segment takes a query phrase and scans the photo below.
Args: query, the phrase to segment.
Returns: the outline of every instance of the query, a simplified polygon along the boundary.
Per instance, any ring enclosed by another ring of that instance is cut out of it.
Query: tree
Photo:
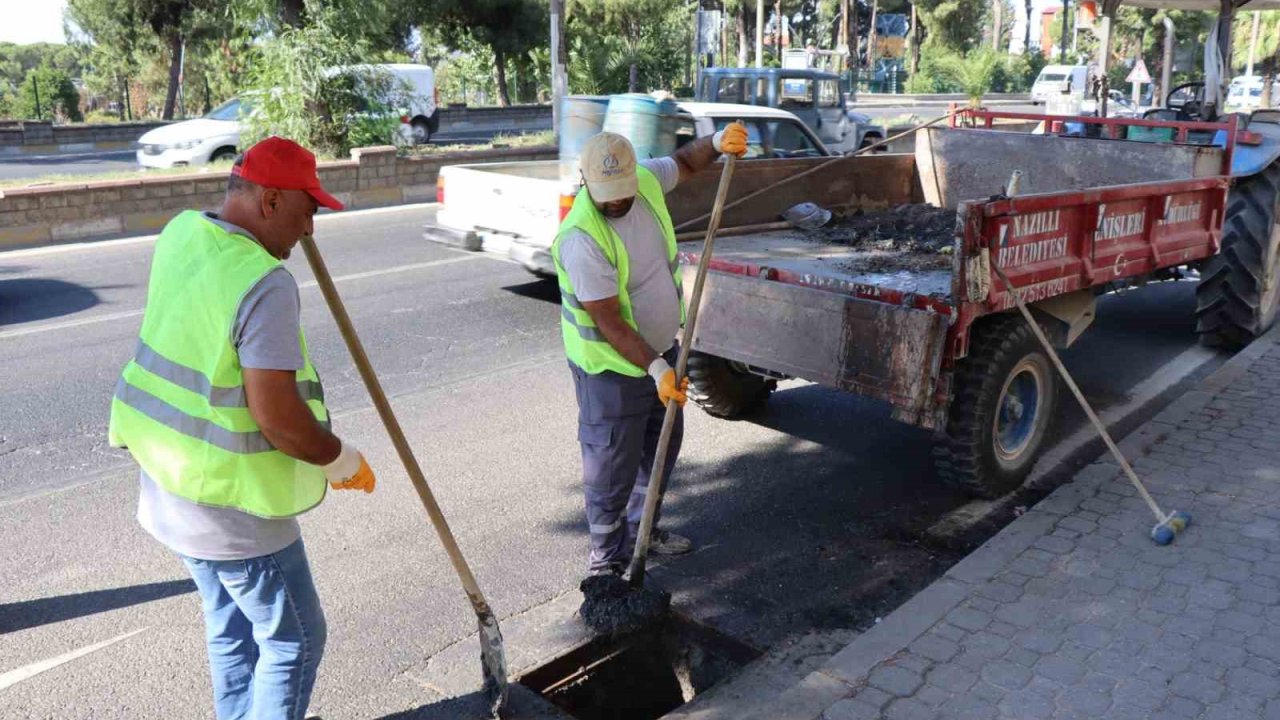
[[[84,120],[79,108],[80,95],[67,72],[48,64],[30,72],[21,87],[15,103],[15,115],[25,119],[68,121],[77,122]]]
[[[571,52],[571,86],[575,92],[614,93],[628,91],[630,70],[634,65],[639,89],[677,89],[687,68],[688,50],[691,46],[692,6],[661,0],[571,0],[567,5],[566,32]]]
[[[422,25],[435,24],[443,41],[452,49],[461,49],[469,39],[487,46],[494,55],[494,75],[500,104],[505,107],[511,104],[507,78],[508,62],[548,43],[549,11],[543,0],[417,0],[403,4],[404,18]]]
[[[982,0],[917,0],[917,15],[925,30],[926,36],[922,46],[924,52],[940,50],[965,54],[980,43],[987,3]]]
[[[271,134],[287,137],[326,155],[340,156],[355,146],[393,144],[402,109],[409,104],[405,93],[390,76],[362,65],[373,52],[365,41],[344,35],[339,14],[329,9],[310,7],[304,27],[287,29],[262,43],[260,59],[249,72],[249,84],[242,96],[251,110],[243,119],[242,145],[247,145]]]

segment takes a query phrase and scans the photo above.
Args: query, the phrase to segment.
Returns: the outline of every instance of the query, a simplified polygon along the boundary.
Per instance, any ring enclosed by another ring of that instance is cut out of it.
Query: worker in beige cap
[[[731,123],[713,136],[692,141],[670,156],[637,162],[633,147],[625,137],[607,131],[589,139],[580,158],[584,186],[561,225],[552,248],[562,299],[562,334],[577,394],[587,522],[590,536],[589,573],[622,573],[635,543],[667,401],[685,404],[687,379],[677,386],[673,366],[677,351],[675,337],[685,317],[674,229],[663,196],[725,153],[740,156],[747,150],[747,130],[741,123]],[[691,551],[689,539],[658,528],[656,516],[650,550],[657,555],[676,555]],[[682,414],[677,414],[664,476],[669,478],[682,441]]]

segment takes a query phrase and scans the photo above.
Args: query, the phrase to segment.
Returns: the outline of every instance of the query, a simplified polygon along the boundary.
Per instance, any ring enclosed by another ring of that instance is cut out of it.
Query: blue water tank
[[[674,153],[676,141],[675,133],[677,108],[675,102],[669,99],[659,99],[643,94],[614,95],[609,102],[603,130],[622,135],[630,140],[639,160],[666,156]]]
[[[580,179],[578,163],[582,148],[588,139],[602,131],[609,102],[609,96],[566,96],[561,99],[560,112],[560,135],[559,140],[560,180],[567,185],[577,184]]]

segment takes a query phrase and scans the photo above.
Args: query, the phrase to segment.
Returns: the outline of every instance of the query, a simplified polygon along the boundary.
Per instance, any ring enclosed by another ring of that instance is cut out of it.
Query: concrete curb
[[[808,720],[822,719],[824,710],[840,700],[851,696],[866,684],[869,671],[903,651],[968,597],[974,585],[983,584],[1055,526],[1060,517],[1073,512],[1086,500],[1097,494],[1103,484],[1115,481],[1119,469],[1108,452],[1097,460],[947,571],[944,576],[927,587],[835,655],[801,684],[781,695],[778,701],[751,714],[751,718],[793,717]],[[1249,370],[1253,363],[1280,342],[1280,324],[1225,362],[1193,390],[1187,392],[1118,443],[1128,458],[1145,454],[1190,415],[1200,411],[1222,390]],[[787,705],[804,711],[801,715],[786,709]]]
[[[178,212],[188,209],[214,209],[220,204],[225,189],[226,173],[200,172],[183,175],[87,182],[0,190],[0,251],[158,232]],[[450,164],[544,160],[556,158],[556,147],[543,146],[447,153],[400,158],[393,147],[359,148],[352,150],[352,160],[319,162],[318,171],[324,185],[350,209],[428,202],[436,198],[436,182],[440,168]]]

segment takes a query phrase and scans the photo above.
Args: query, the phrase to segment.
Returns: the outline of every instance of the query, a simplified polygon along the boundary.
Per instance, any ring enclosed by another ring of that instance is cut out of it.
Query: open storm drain
[[[687,703],[759,656],[759,651],[698,623],[672,614],[660,629],[619,639],[599,638],[524,674],[519,682],[578,720],[654,720]]]

